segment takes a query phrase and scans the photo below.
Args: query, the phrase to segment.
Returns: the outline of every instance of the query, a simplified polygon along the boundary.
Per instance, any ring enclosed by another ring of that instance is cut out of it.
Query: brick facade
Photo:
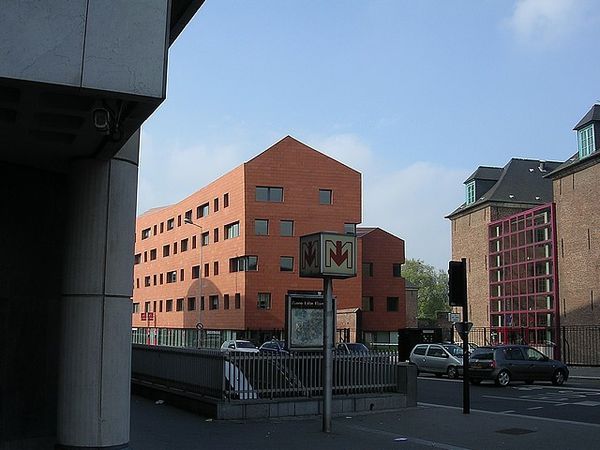
[[[558,264],[561,325],[600,324],[600,226],[600,209],[597,202],[600,197],[600,162],[553,180],[554,199],[556,206],[557,226]]]
[[[298,274],[299,236],[320,231],[346,232],[346,226],[352,227],[361,222],[361,174],[290,137],[286,137],[262,153],[176,204],[151,210],[138,217],[136,231],[133,327],[193,328],[200,321],[206,330],[280,330],[284,329],[285,297],[288,291],[321,291],[324,285],[320,279],[300,278]],[[360,308],[363,279],[361,275],[362,246],[358,245],[358,277],[342,280],[333,280],[338,309]],[[404,244],[402,240],[386,233],[386,251],[368,249],[388,263],[390,258],[399,263],[404,263]],[[396,330],[405,323],[405,311],[391,314],[374,314],[366,323]],[[258,258],[257,270],[230,271],[231,260],[246,256]],[[257,201],[257,188],[282,188],[283,201]],[[390,278],[388,288],[398,297],[400,305],[405,305],[403,279],[394,280]],[[293,221],[292,236],[281,235],[281,221]],[[293,258],[292,271],[280,270],[281,257]],[[228,225],[239,223],[239,236],[226,238]],[[331,191],[332,202],[325,205],[319,198],[320,190]],[[267,226],[266,234],[256,234],[255,229],[257,219]],[[264,294],[270,294],[270,305],[265,308],[259,307],[259,296],[264,299]],[[142,311],[153,311],[153,321],[142,321]],[[193,267],[201,265],[201,278],[193,278]],[[208,233],[208,244],[201,247],[202,233]],[[176,273],[176,282],[166,282],[171,271]],[[194,225],[185,223],[186,215],[190,216]],[[204,214],[202,206],[208,204],[208,214]],[[167,312],[168,300],[173,308]]]

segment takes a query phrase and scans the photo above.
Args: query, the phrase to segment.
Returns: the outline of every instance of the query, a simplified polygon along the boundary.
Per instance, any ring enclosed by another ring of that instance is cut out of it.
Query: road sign
[[[468,333],[469,333],[474,323],[470,322],[458,322],[454,324],[455,328],[463,340],[467,340]]]
[[[325,277],[338,278],[347,278],[356,276],[356,237],[352,235],[324,232],[303,236],[300,239],[300,277],[314,277],[321,278]]]
[[[460,313],[449,313],[449,321],[453,323],[459,322],[460,320]]]

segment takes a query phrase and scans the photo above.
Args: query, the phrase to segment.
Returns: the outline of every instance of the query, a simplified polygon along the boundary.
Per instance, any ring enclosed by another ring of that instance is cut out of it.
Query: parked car
[[[463,352],[462,348],[455,344],[418,344],[412,350],[409,357],[409,361],[417,366],[417,373],[432,373],[439,377],[445,374],[450,378],[458,378],[462,371],[462,366]]]
[[[259,352],[270,353],[285,354],[289,354],[289,351],[286,346],[286,342],[281,340],[272,339],[272,340],[266,342],[262,344],[259,348]]]
[[[506,386],[512,381],[519,380],[530,384],[536,381],[551,381],[553,385],[561,385],[568,380],[569,372],[568,367],[560,361],[550,359],[539,351],[527,345],[502,345],[493,347],[479,347],[470,355],[469,366],[470,382],[477,385],[483,380],[492,380],[499,386]]]
[[[254,353],[258,353],[259,349],[255,345],[249,341],[245,340],[227,340],[222,344],[221,349],[222,352],[237,352]]]
[[[360,343],[349,343],[344,342],[336,344],[338,345],[335,348],[335,353],[340,354],[365,355],[370,353],[369,349],[364,344]]]

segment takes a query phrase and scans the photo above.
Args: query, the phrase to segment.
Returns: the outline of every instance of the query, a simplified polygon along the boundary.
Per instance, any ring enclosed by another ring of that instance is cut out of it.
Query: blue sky
[[[450,257],[450,222],[443,217],[464,202],[464,179],[480,165],[502,166],[513,156],[565,161],[577,149],[573,127],[599,97],[600,62],[596,48],[600,38],[600,12],[591,0],[372,0],[263,0],[259,1],[207,0],[170,50],[167,99],[143,127],[138,211],[179,201],[232,168],[243,163],[288,134],[358,170],[363,173],[363,226],[379,226],[406,240],[406,258],[417,258],[444,270]]]

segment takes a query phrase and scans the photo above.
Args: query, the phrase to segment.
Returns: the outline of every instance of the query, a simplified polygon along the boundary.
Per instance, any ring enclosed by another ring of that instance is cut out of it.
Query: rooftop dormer
[[[577,132],[578,154],[579,160],[589,156],[597,150],[597,143],[600,142],[600,104],[594,104],[588,112],[573,129]]]

